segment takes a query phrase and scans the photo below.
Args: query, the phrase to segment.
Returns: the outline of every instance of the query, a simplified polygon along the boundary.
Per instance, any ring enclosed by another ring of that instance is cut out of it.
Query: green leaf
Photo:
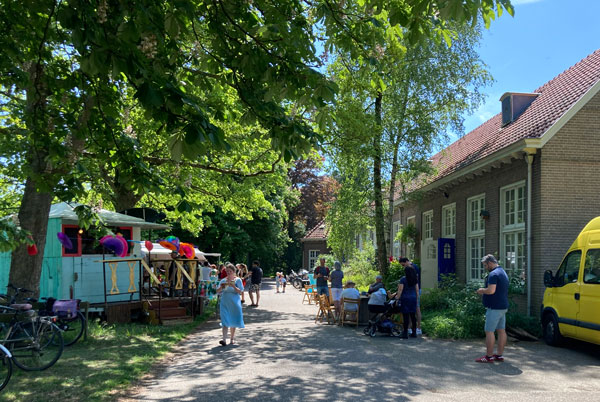
[[[179,23],[177,19],[173,13],[169,13],[165,19],[165,29],[168,34],[173,37],[177,37],[179,33],[180,29]]]
[[[179,162],[181,159],[182,154],[184,145],[183,142],[179,136],[175,134],[175,135],[170,136],[169,139],[168,143],[172,158],[176,161]]]
[[[149,83],[145,81],[139,88],[135,96],[143,103],[145,107],[160,107],[163,103],[163,99],[162,94]]]

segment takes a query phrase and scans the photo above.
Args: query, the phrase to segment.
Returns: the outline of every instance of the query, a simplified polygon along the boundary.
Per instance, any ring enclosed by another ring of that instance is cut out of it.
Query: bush
[[[352,280],[360,291],[366,291],[369,285],[373,283],[375,279],[375,276],[379,274],[374,265],[374,250],[372,246],[367,245],[364,250],[358,251],[356,254],[343,269],[344,273],[344,281]]]
[[[440,287],[422,295],[421,300],[421,308],[423,312],[423,330],[430,336],[441,338],[472,338],[484,335],[485,309],[481,302],[481,297],[474,293],[478,285],[469,285],[459,284],[454,275],[449,275],[442,278]],[[449,325],[453,326],[450,331]]]
[[[384,285],[386,289],[392,291],[390,292],[395,292],[397,288],[397,284],[400,279],[405,275],[405,271],[403,266],[397,261],[391,261],[389,269],[383,279]]]

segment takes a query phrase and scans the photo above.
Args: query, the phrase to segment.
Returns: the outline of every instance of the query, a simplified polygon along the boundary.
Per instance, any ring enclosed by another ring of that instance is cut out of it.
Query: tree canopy
[[[38,256],[29,256],[22,245],[13,252],[10,282],[38,290],[49,209],[53,199],[68,200],[86,196],[92,186],[117,208],[148,200],[173,205],[179,214],[192,216],[183,225],[191,229],[202,225],[202,208],[211,208],[205,199],[224,199],[219,208],[246,216],[267,205],[267,196],[249,190],[260,172],[276,172],[279,161],[289,162],[302,156],[321,141],[314,124],[324,125],[322,110],[334,101],[338,86],[317,70],[323,65],[315,44],[322,41],[327,49],[340,48],[356,56],[379,40],[379,25],[388,27],[384,35],[414,41],[430,36],[447,37],[447,23],[486,21],[512,8],[508,0],[467,0],[462,2],[429,0],[285,1],[258,0],[243,2],[189,0],[99,0],[5,0],[0,9],[0,119],[0,157],[3,161],[2,180],[9,179],[20,197],[18,219],[22,231],[9,232],[24,239],[29,231],[39,248]],[[248,200],[239,200],[238,194],[247,194]]]

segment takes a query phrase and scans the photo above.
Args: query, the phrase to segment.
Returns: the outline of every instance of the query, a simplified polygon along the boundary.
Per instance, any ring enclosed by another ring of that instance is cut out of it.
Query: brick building
[[[312,271],[318,262],[318,256],[321,254],[330,254],[331,250],[327,246],[327,239],[328,231],[324,220],[308,231],[308,233],[301,239],[303,255],[302,261],[302,268],[307,270]]]
[[[484,254],[495,253],[508,270],[522,270],[530,280],[527,286],[529,291],[523,299],[522,307],[528,306],[532,314],[538,313],[544,290],[543,272],[548,269],[555,270],[577,234],[590,219],[600,214],[600,49],[531,93],[507,93],[502,96],[498,114],[433,157],[436,174],[414,187],[421,195],[416,202],[398,197],[394,204],[393,238],[402,225],[413,223],[419,231],[415,250],[407,250],[406,245],[396,244],[393,248],[394,256],[413,254],[421,260],[423,287],[436,287],[439,272],[455,272],[462,281],[480,281],[483,270],[480,260]]]

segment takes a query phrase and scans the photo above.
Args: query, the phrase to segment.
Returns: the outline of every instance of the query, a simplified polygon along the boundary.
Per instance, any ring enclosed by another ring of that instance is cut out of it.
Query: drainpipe
[[[526,276],[527,280],[527,315],[531,317],[531,307],[532,299],[531,295],[532,289],[532,245],[532,174],[533,176],[532,166],[536,149],[526,149],[527,173],[527,220],[526,224],[527,238],[526,264],[527,268]]]

